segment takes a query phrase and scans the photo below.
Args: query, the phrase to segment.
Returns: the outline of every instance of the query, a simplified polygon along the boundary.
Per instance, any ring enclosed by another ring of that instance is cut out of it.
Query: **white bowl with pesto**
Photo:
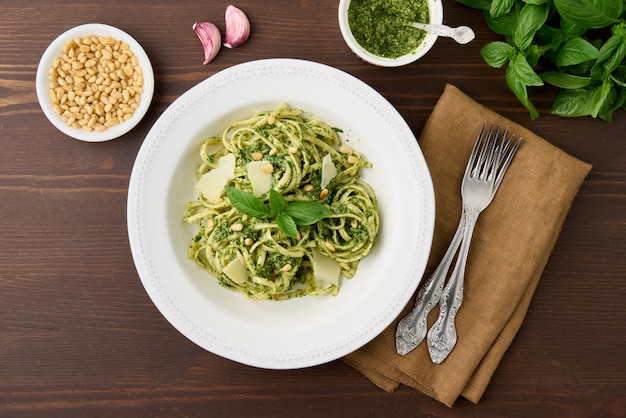
[[[338,10],[338,17],[341,33],[348,47],[359,57],[367,62],[378,66],[389,67],[403,66],[414,62],[424,56],[434,45],[438,36],[430,33],[426,34],[422,41],[400,54],[389,48],[385,49],[387,45],[383,39],[379,42],[375,42],[376,36],[382,36],[372,33],[372,29],[367,27],[367,20],[379,22],[390,17],[388,13],[386,18],[384,15],[372,15],[360,20],[366,24],[360,24],[349,17],[359,15],[356,6],[362,6],[372,0],[340,0]],[[422,0],[428,9],[428,20],[421,23],[441,24],[443,20],[443,11],[442,0]],[[404,22],[398,17],[398,23],[391,23],[388,27],[390,31],[396,30],[392,27],[398,25],[405,26],[412,22]],[[363,40],[363,34],[370,37],[371,45],[363,46],[357,39]],[[406,30],[411,30],[419,34],[419,29],[412,28]],[[351,2],[355,8],[349,14]],[[386,12],[373,12],[382,14]]]

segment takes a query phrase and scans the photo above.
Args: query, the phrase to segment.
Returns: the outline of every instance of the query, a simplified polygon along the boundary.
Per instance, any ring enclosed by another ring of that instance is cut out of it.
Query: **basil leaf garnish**
[[[227,196],[233,205],[239,212],[252,217],[264,219],[276,218],[276,223],[281,230],[290,237],[297,238],[297,225],[311,225],[330,215],[332,212],[327,206],[315,201],[297,201],[287,202],[282,195],[273,189],[270,189],[269,196],[269,207],[260,199],[249,193],[234,187],[228,187],[226,191]]]
[[[294,201],[289,203],[284,212],[292,218],[297,225],[311,225],[328,216],[332,213],[330,209],[321,203],[312,201]]]
[[[226,191],[227,196],[235,208],[240,212],[249,216],[264,219],[271,217],[272,214],[265,204],[259,199],[253,195],[242,190],[232,187],[228,187]]]
[[[286,206],[286,202],[283,196],[279,193],[273,189],[270,189],[269,194],[269,204],[271,213],[273,216],[277,216],[283,212]]]
[[[289,216],[285,214],[281,214],[276,217],[276,222],[280,229],[291,238],[297,238],[297,227],[293,219]]]

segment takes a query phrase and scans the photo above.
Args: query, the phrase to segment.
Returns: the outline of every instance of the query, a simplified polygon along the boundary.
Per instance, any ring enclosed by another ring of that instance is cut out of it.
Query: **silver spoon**
[[[421,29],[438,36],[450,37],[458,43],[461,44],[466,44],[470,42],[475,38],[475,34],[471,28],[467,26],[460,26],[456,28],[441,24],[427,24],[415,22],[410,25],[415,28]]]

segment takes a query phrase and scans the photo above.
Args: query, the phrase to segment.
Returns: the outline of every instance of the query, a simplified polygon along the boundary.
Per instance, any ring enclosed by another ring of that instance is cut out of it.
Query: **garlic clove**
[[[250,24],[249,20],[244,12],[238,8],[230,4],[226,9],[225,14],[225,39],[224,46],[228,48],[234,48],[241,45],[248,39],[250,32]]]
[[[202,65],[205,65],[215,58],[218,53],[221,46],[221,35],[218,28],[213,23],[207,22],[196,22],[192,27],[203,45],[205,57]]]

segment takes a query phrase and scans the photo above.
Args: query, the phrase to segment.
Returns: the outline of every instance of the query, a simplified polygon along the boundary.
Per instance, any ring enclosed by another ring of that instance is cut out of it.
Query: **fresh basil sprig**
[[[249,193],[234,187],[227,187],[226,194],[233,205],[239,212],[252,217],[263,219],[276,219],[276,223],[281,230],[290,237],[295,238],[297,235],[297,226],[311,225],[328,216],[332,213],[330,209],[321,203],[313,201],[298,201],[286,202],[283,196],[273,189],[270,189],[269,196],[269,207],[261,200],[255,196]]]
[[[455,0],[460,3],[470,7],[482,10],[487,24],[495,32],[505,37],[505,41],[490,42],[481,49],[481,55],[488,64],[496,68],[506,67],[505,77],[506,83],[521,103],[529,110],[531,119],[537,119],[539,113],[529,98],[529,87],[538,87],[548,83],[560,89],[550,109],[551,114],[568,117],[591,116],[611,121],[614,111],[620,108],[626,110],[626,23],[623,0]],[[597,38],[598,30],[607,28],[605,38]],[[534,71],[540,67],[548,70],[541,73]]]

